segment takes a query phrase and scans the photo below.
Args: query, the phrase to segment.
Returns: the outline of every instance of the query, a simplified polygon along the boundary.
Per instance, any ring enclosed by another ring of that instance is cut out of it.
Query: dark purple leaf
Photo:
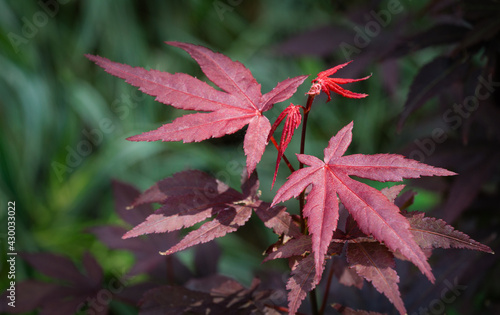
[[[212,241],[207,243],[198,245],[195,247],[194,260],[195,268],[197,276],[202,277],[208,276],[217,273],[217,267],[219,259],[222,253],[220,248],[216,242]]]
[[[92,255],[87,252],[85,252],[82,260],[87,276],[88,276],[88,280],[91,286],[99,286],[101,283],[103,279],[103,271],[101,267]]]
[[[351,308],[339,304],[335,304],[333,305],[332,305],[334,309],[338,311],[341,315],[386,315],[385,313],[381,313],[369,311],[359,310],[355,310]]]
[[[406,310],[398,288],[399,278],[394,268],[395,264],[393,254],[384,246],[373,242],[369,243],[359,242],[361,243],[349,243],[347,249],[347,258],[350,266],[361,276],[371,283],[377,290],[385,295],[394,305],[401,314],[406,314]]]
[[[467,67],[467,63],[447,57],[438,57],[424,66],[423,66],[412,82],[403,111],[400,116],[398,124],[398,129],[401,130],[404,123],[410,114],[425,104],[426,101],[437,95],[456,81],[461,79]]]
[[[29,263],[33,268],[47,276],[57,279],[67,281],[73,284],[81,283],[87,281],[87,278],[82,275],[71,260],[63,256],[50,253],[24,253],[20,256]]]
[[[495,152],[487,152],[487,154],[471,165],[465,170],[461,172],[461,176],[455,179],[451,187],[448,198],[443,210],[443,219],[447,222],[452,222],[461,215],[461,213],[469,207],[477,196],[485,183],[492,175],[492,173],[497,166],[500,159],[500,154]]]
[[[302,302],[305,298],[308,292],[309,292],[316,287],[317,283],[315,280],[315,263],[313,254],[299,260],[295,264],[292,269],[291,276],[287,284],[287,289],[290,290],[288,297],[289,305],[288,303],[289,314],[291,315],[295,314],[298,310]]]
[[[300,256],[307,253],[311,253],[312,249],[311,237],[302,235],[298,238],[294,238],[286,242],[286,243],[279,247],[274,251],[269,254],[264,260],[263,262],[276,259],[281,258],[288,258],[294,256]]]
[[[259,207],[255,209],[255,212],[260,219],[264,222],[265,226],[273,230],[274,233],[278,235],[285,235],[291,237],[297,237],[301,235],[300,228],[291,215],[287,212],[285,207],[279,206],[275,206],[271,207],[269,203],[262,202]]]
[[[420,212],[410,212],[406,214],[412,228],[410,228],[415,240],[422,249],[446,248],[462,248],[493,253],[489,247],[478,242],[472,239],[467,235],[455,229],[444,221],[443,220],[430,217],[425,217],[425,214]]]
[[[152,208],[148,205],[144,205],[136,207],[132,210],[128,209],[140,194],[140,192],[134,187],[132,185],[114,180],[112,184],[113,186],[113,192],[115,203],[115,209],[117,213],[124,221],[133,226],[138,224],[143,221],[145,217],[146,217],[152,213]]]
[[[344,257],[333,256],[331,260],[332,260],[332,264],[331,268],[333,268],[334,273],[340,283],[346,286],[354,286],[361,290],[363,283],[363,279],[353,269],[349,268],[347,263]]]
[[[195,245],[205,243],[222,236],[235,231],[241,226],[245,224],[252,214],[252,208],[248,206],[244,206],[234,205],[233,207],[220,212],[218,214],[213,220],[203,224],[200,228],[191,232],[187,235],[177,244],[166,251],[161,253],[163,255],[169,255]]]
[[[450,24],[440,24],[435,26],[434,26],[429,29],[415,35],[401,39],[398,45],[384,57],[387,58],[399,58],[403,56],[417,51],[424,48],[439,45],[458,43],[470,29],[462,25]]]
[[[42,305],[46,296],[50,294],[54,290],[56,290],[58,286],[56,284],[43,282],[35,280],[27,280],[16,284],[15,299],[14,307],[9,306],[8,303],[14,302],[12,300],[7,298],[11,291],[4,291],[0,297],[1,306],[0,304],[0,312],[12,314],[24,314],[33,311]]]
[[[192,226],[230,207],[232,203],[243,199],[243,195],[207,174],[199,171],[185,171],[176,174],[172,177],[161,181],[145,192],[138,200],[141,204],[143,195],[148,200],[154,199],[155,201],[162,200],[163,206],[157,210],[144,221],[123,236],[125,238],[134,237],[145,234],[169,232]]]

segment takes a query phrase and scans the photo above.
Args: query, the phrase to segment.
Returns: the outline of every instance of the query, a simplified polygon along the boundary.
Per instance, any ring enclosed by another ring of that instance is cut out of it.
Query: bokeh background
[[[121,250],[111,250],[88,231],[94,226],[123,223],[114,210],[112,179],[128,183],[143,191],[159,180],[186,169],[199,169],[224,179],[234,188],[239,188],[241,166],[246,162],[241,145],[242,133],[200,143],[137,143],[125,141],[127,137],[156,128],[184,113],[156,102],[119,79],[111,76],[85,58],[84,53],[97,54],[121,63],[171,72],[184,72],[200,78],[205,77],[195,62],[182,50],[165,45],[163,41],[181,41],[203,45],[241,62],[250,69],[265,93],[287,77],[312,74],[292,99],[269,110],[267,115],[272,122],[289,103],[304,104],[310,81],[318,72],[353,58],[353,63],[339,73],[340,77],[359,77],[372,74],[372,79],[348,86],[351,91],[369,93],[369,98],[361,100],[335,99],[326,105],[323,95],[318,99],[310,116],[306,153],[320,156],[329,138],[354,119],[354,139],[349,152],[370,154],[390,152],[424,157],[424,162],[460,172],[465,162],[468,166],[457,196],[468,196],[465,207],[455,216],[446,211],[453,186],[451,180],[414,182],[413,189],[419,192],[412,208],[450,219],[453,225],[493,248],[497,246],[499,186],[498,130],[479,120],[454,130],[441,114],[456,100],[445,97],[455,91],[448,89],[466,81],[465,76],[440,78],[440,67],[422,74],[422,68],[440,56],[467,59],[479,69],[487,69],[495,81],[498,76],[495,55],[499,53],[498,24],[491,23],[477,31],[478,22],[500,13],[495,1],[478,1],[488,7],[472,17],[467,14],[467,1],[201,1],[96,1],[10,1],[0,0],[0,140],[1,270],[2,290],[7,287],[6,209],[8,200],[16,203],[16,252],[50,252],[64,255],[80,266],[84,253],[91,252],[108,276],[114,270],[129,270],[136,260],[131,253]],[[463,295],[435,314],[484,314],[498,310],[499,288],[492,280],[500,278],[498,265],[493,255],[451,250],[455,264],[435,260],[437,281],[455,281],[468,286]],[[285,263],[261,264],[262,252],[277,239],[257,221],[251,221],[248,228],[217,241],[222,252],[217,270],[248,285],[255,274],[268,268],[286,274]],[[421,299],[411,286],[416,279],[402,279],[402,289],[410,313],[438,298],[441,292],[428,284],[414,285],[427,296]],[[339,293],[340,302],[352,302],[353,307],[392,312],[378,293],[352,290],[348,298]],[[272,200],[271,183],[277,151],[270,145],[258,167],[263,200]],[[50,281],[23,261],[17,260],[17,280],[38,279]],[[416,141],[429,138],[437,127],[442,128],[451,140],[422,149]],[[470,32],[445,31],[430,33],[419,38],[410,37],[441,23],[463,26]],[[498,96],[486,100],[491,125],[498,124]],[[114,314],[135,313],[135,308],[113,301],[109,311]],[[403,109],[415,94],[422,105],[411,114]],[[193,266],[193,251],[177,255],[188,267]],[[275,188],[283,184],[289,171],[282,166]],[[295,138],[286,153],[291,157],[299,148]],[[379,24],[370,33],[365,30],[369,23]],[[412,83],[419,73],[422,77],[415,88]],[[401,113],[408,113],[405,123],[401,123]],[[345,292],[340,284],[333,287]]]

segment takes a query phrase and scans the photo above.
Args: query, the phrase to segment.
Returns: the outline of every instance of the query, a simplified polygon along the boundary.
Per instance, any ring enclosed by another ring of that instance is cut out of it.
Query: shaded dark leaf
[[[459,42],[470,29],[462,25],[452,24],[440,24],[430,28],[430,29],[409,37],[401,39],[398,45],[384,57],[387,58],[399,58],[408,54],[413,53],[421,49],[438,45],[453,44]]]
[[[238,228],[246,223],[252,214],[252,208],[248,206],[243,206],[235,205],[235,206],[220,212],[217,215],[212,221],[205,223],[197,229],[191,232],[187,235],[177,244],[166,251],[161,253],[163,255],[169,255],[195,245],[208,242],[216,238],[221,237],[229,233],[236,231]]]
[[[114,179],[112,183],[113,189],[113,193],[115,204],[115,211],[124,221],[133,226],[135,226],[143,221],[145,217],[151,214],[152,210],[151,206],[147,205],[138,206],[131,210],[129,208],[140,194],[140,192],[134,187],[132,185],[115,180]]]
[[[131,251],[137,260],[128,273],[131,276],[139,274],[146,273],[153,279],[160,282],[165,281],[170,282],[183,283],[192,276],[190,271],[175,257],[163,257],[158,253],[166,247],[172,246],[177,242],[178,236],[177,232],[166,233],[159,235],[148,235],[147,238],[133,238],[124,240],[122,237],[127,231],[125,228],[117,226],[97,226],[87,230],[99,238],[99,240],[105,244],[111,249],[126,250]],[[145,203],[136,205],[133,209],[127,209],[140,194],[133,186],[114,181],[114,196],[116,200],[116,210],[121,217],[125,219],[130,223],[136,222],[139,223],[145,220],[147,216],[151,215],[152,209],[151,205]]]
[[[217,273],[217,268],[218,262],[222,252],[220,248],[216,242],[212,241],[207,243],[196,246],[194,256],[194,260],[196,275],[200,277],[205,277]]]
[[[422,249],[446,248],[462,248],[493,253],[489,247],[478,242],[472,239],[467,235],[455,229],[444,221],[443,220],[430,217],[425,217],[425,214],[420,212],[410,212],[405,214],[411,226],[410,230],[414,236],[415,240]]]
[[[285,235],[291,237],[297,237],[301,235],[300,228],[297,222],[294,221],[292,216],[287,212],[285,207],[279,206],[275,206],[271,207],[269,203],[262,202],[259,207],[255,209],[255,212],[260,219],[264,222],[265,226],[273,230],[274,233],[278,235]]]
[[[315,279],[315,263],[313,254],[308,256],[297,261],[292,268],[291,276],[286,286],[289,291],[288,298],[289,303],[288,306],[290,315],[295,314],[298,310],[302,302],[305,298],[308,292],[315,288],[318,282]],[[322,267],[320,274],[323,270]]]
[[[233,203],[243,199],[243,195],[207,174],[200,171],[183,171],[154,185],[144,193],[146,200],[152,200],[147,196],[154,196],[154,200],[162,200],[163,206],[157,210],[144,221],[123,236],[125,238],[135,237],[144,234],[168,232],[177,230],[191,226],[208,218],[224,210],[230,209]],[[143,198],[139,197],[137,201],[142,202]],[[158,197],[162,195],[167,197]]]
[[[385,315],[385,313],[381,313],[369,311],[359,310],[355,310],[351,308],[338,304],[333,304],[332,307],[336,310],[342,315]]]
[[[395,264],[393,255],[385,246],[375,243],[349,243],[347,249],[347,259],[350,265],[357,273],[368,281],[380,292],[386,296],[401,314],[406,314],[406,310],[398,288],[399,278],[394,268]]]
[[[218,275],[214,275],[206,278],[192,280],[186,284],[186,287],[174,286],[165,286],[148,291],[144,296],[141,305],[140,314],[248,314],[279,314],[264,305],[269,295],[262,291],[256,291],[260,281],[254,280],[251,287],[247,289],[233,279]]]
[[[24,314],[39,308],[44,302],[45,297],[51,294],[52,291],[56,290],[58,286],[56,284],[43,282],[35,280],[27,280],[16,284],[15,299],[14,307],[9,306],[8,303],[12,303],[12,300],[7,298],[11,291],[4,291],[0,297],[1,306],[0,304],[0,312],[12,314]]]
[[[448,57],[441,56],[423,66],[412,82],[405,104],[398,123],[398,129],[401,130],[405,121],[410,114],[425,104],[426,101],[439,94],[457,80],[461,79],[468,63]]]
[[[443,219],[447,222],[452,222],[461,215],[461,213],[467,209],[478,195],[484,185],[491,176],[493,171],[497,168],[500,157],[500,153],[492,152],[487,152],[481,158],[471,165],[465,170],[461,172],[461,176],[455,179],[450,189],[449,196],[443,210]]]
[[[20,256],[30,264],[33,268],[49,277],[65,281],[73,284],[87,283],[87,278],[83,276],[70,259],[61,255],[49,253],[24,253]]]
[[[103,279],[103,271],[100,265],[90,253],[86,252],[83,257],[82,261],[89,281],[91,286],[99,286]]]
[[[363,279],[356,272],[356,271],[348,267],[348,265],[344,257],[335,256],[331,258],[333,271],[339,282],[340,283],[346,286],[354,286],[361,290],[363,284]]]
[[[312,248],[311,237],[302,235],[298,238],[294,238],[288,241],[274,251],[269,254],[264,260],[263,262],[276,259],[281,258],[288,258],[294,256],[300,256],[311,252]]]

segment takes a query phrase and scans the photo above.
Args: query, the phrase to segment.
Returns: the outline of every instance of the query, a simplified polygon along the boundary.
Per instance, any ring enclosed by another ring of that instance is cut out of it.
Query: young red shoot
[[[298,127],[301,123],[302,117],[300,113],[300,108],[304,108],[299,105],[295,105],[291,103],[278,117],[274,123],[269,134],[267,142],[269,141],[275,131],[282,121],[286,117],[285,123],[281,137],[279,146],[274,176],[273,178],[272,187],[273,187],[275,182],[279,166],[280,161],[283,156],[285,151],[293,136],[294,132]]]
[[[328,97],[327,101],[328,103],[331,99],[330,91],[334,92],[348,98],[363,98],[369,95],[368,94],[360,93],[355,93],[345,89],[339,86],[339,84],[343,84],[361,81],[367,79],[371,77],[371,75],[362,78],[356,79],[332,78],[327,77],[334,74],[338,71],[353,61],[349,61],[349,62],[339,65],[325,71],[320,72],[317,76],[312,82],[313,84],[310,90],[307,94],[314,95],[319,95],[319,87]]]

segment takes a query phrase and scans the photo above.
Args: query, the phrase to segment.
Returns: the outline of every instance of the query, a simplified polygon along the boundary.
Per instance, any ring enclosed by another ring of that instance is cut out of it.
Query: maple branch
[[[302,128],[300,150],[300,154],[304,154],[305,148],[306,126],[307,128],[308,115],[310,111],[313,101],[316,95],[314,94],[309,94],[305,108],[303,108],[303,123]],[[305,191],[302,191],[299,197],[299,204],[301,220],[301,230],[304,235],[307,235],[308,233],[303,213],[305,202]],[[315,315],[319,315],[316,293],[315,288],[309,292],[309,295],[311,304],[312,314]],[[304,165],[303,163],[299,161],[299,169],[302,169]]]
[[[316,289],[314,289],[309,292],[309,295],[311,303],[312,314],[315,315],[319,315],[317,300]]]
[[[307,102],[306,107],[303,109],[304,113],[301,138],[300,150],[299,154],[304,154],[305,148],[305,143],[306,129],[308,117],[308,112],[309,114],[314,99],[316,95],[312,94],[313,95],[309,94]],[[299,204],[301,219],[301,231],[307,236],[307,229],[305,224],[305,220],[303,214],[303,210],[305,203],[305,193],[301,192],[299,199]],[[299,169],[302,169],[304,165],[303,163],[299,161]]]
[[[165,262],[166,266],[167,274],[167,283],[172,284],[176,283],[175,282],[175,277],[173,261],[172,256],[166,256]]]
[[[301,139],[300,150],[300,154],[304,154],[305,146],[305,142],[306,128],[307,124],[308,114],[310,111],[315,95],[309,95],[308,98],[306,106],[304,109],[304,113],[302,130]],[[299,163],[299,169],[303,168],[303,163]]]
[[[291,172],[292,174],[295,170],[294,167],[293,167],[284,153],[283,154],[282,159],[284,160],[287,166]],[[274,137],[275,136],[271,136],[270,140],[274,145],[279,152],[279,146],[277,142]]]
[[[334,268],[333,264],[331,264],[330,269],[328,276],[327,282],[321,306],[319,312],[320,314],[324,314],[324,311],[326,307],[326,303],[327,301],[330,288],[332,279],[334,272]]]

